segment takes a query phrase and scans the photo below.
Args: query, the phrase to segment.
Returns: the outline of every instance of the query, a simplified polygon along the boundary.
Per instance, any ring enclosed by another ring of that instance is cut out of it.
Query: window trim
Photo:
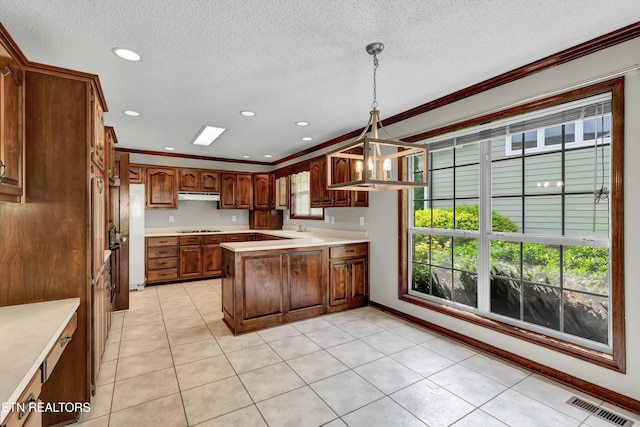
[[[612,354],[604,353],[534,332],[522,329],[442,303],[428,300],[414,296],[409,293],[409,217],[409,195],[407,190],[398,191],[398,299],[413,304],[547,348],[622,373],[626,373],[624,266],[624,100],[624,76],[614,79],[524,104],[501,111],[462,121],[444,128],[429,131],[429,137],[470,127],[475,125],[541,109],[608,92],[612,94],[612,102],[611,181],[610,201],[611,205],[611,294]],[[403,139],[414,142],[425,138],[425,133]],[[402,173],[407,174],[406,165],[401,165]]]

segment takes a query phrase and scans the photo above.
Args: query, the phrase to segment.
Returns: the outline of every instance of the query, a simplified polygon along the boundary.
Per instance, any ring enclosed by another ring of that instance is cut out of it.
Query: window
[[[612,176],[620,173],[622,138],[616,140],[612,92],[586,98],[549,101],[547,107],[534,110],[521,109],[518,116],[504,114],[490,123],[457,131],[453,134],[428,140],[429,154],[425,162],[416,158],[409,170],[416,174],[429,173],[429,188],[408,191],[403,206],[406,217],[406,260],[400,284],[401,299],[504,331],[495,321],[512,326],[511,334],[573,354],[578,354],[597,363],[618,370],[624,370],[623,331],[622,267],[622,203],[614,203]]]
[[[323,219],[323,208],[310,208],[310,171],[304,171],[299,173],[291,175],[291,205],[290,218],[295,219]]]

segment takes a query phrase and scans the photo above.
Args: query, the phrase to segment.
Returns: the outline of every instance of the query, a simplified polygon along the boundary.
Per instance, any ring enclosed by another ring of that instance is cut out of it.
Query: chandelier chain
[[[377,95],[376,91],[377,87],[376,82],[378,63],[377,55],[376,54],[374,50],[373,55],[373,65],[374,63],[373,70],[373,101],[371,105],[372,109],[376,109],[378,105],[377,100]]]

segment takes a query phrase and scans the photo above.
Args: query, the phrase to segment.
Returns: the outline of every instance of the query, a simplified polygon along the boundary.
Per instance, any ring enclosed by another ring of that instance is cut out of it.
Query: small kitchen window
[[[296,174],[292,174],[290,179],[291,187],[290,196],[291,200],[290,205],[291,208],[290,213],[290,219],[323,219],[323,208],[311,208],[310,203],[310,171],[304,171]]]

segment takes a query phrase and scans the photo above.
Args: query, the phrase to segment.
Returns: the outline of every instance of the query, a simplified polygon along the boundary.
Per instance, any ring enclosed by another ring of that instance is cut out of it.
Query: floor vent
[[[577,407],[613,424],[618,426],[625,427],[629,427],[633,425],[632,421],[628,419],[613,413],[607,410],[574,396],[567,401],[567,403],[573,406]]]

